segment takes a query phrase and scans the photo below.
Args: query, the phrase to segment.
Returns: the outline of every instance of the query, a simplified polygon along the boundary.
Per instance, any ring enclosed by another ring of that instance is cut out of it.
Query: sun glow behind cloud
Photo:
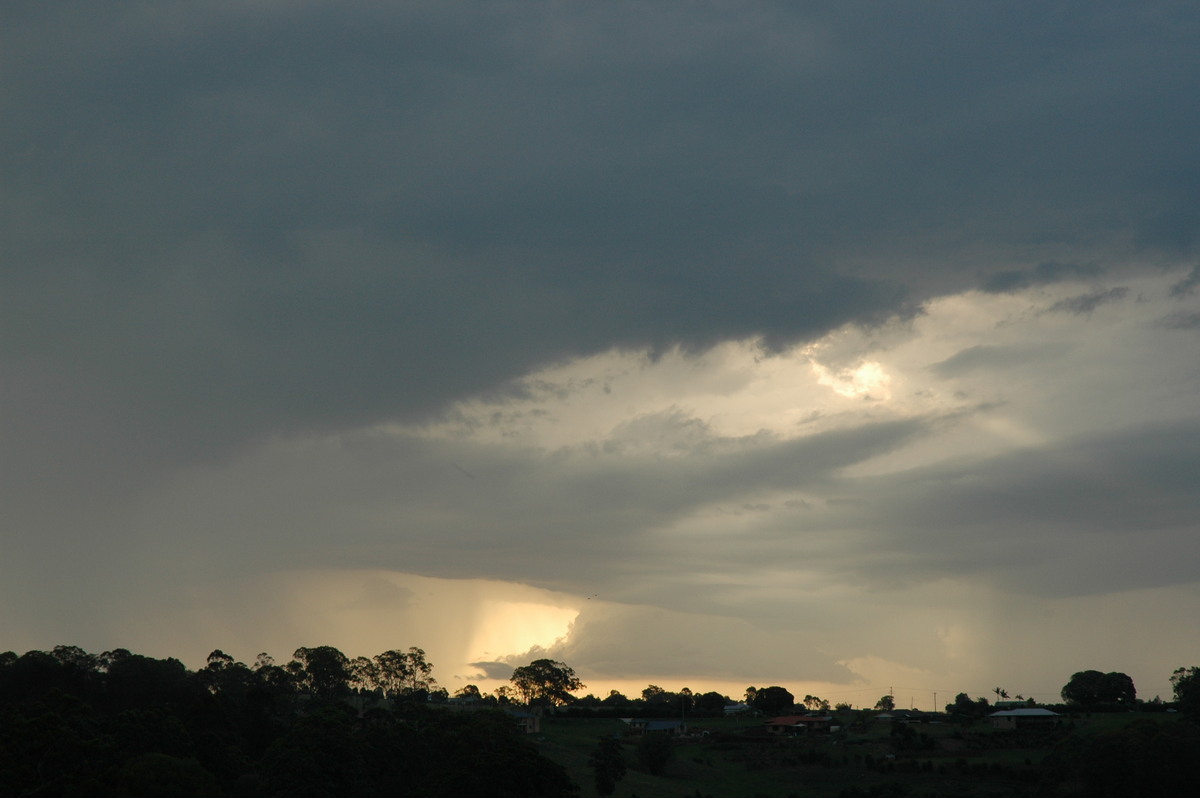
[[[514,394],[462,401],[438,421],[419,428],[393,427],[400,434],[503,445],[530,446],[549,451],[610,444],[638,422],[639,446],[667,457],[691,446],[681,433],[731,439],[762,435],[785,440],[879,420],[962,413],[989,406],[993,409],[966,423],[973,429],[971,447],[1030,446],[1047,440],[1020,404],[1048,387],[1043,369],[1066,355],[1101,346],[1086,328],[1086,320],[1045,310],[1079,292],[1081,286],[1068,284],[1016,295],[971,292],[932,300],[917,319],[893,321],[872,329],[848,326],[812,342],[768,354],[757,339],[725,342],[697,356],[675,349],[654,358],[638,351],[615,350],[558,364],[520,379]],[[663,437],[646,436],[647,419],[669,417],[688,420],[689,425]],[[1140,288],[1162,295],[1167,280],[1144,280]],[[1146,324],[1135,315],[1127,324]]]
[[[497,599],[483,599],[477,610],[474,632],[467,647],[474,661],[502,660],[535,648],[549,648],[568,635],[572,623],[579,614],[576,609],[533,602]]]
[[[462,403],[441,427],[426,427],[421,434],[533,445],[548,452],[591,451],[594,457],[619,459],[633,455],[672,458],[713,452],[735,440],[752,447],[895,419],[930,419],[929,434],[842,471],[848,479],[879,478],[967,458],[998,457],[1109,429],[1119,399],[1111,398],[1114,367],[1136,375],[1152,361],[1137,354],[1155,349],[1164,330],[1157,320],[1182,300],[1164,301],[1180,273],[1133,279],[1112,304],[1083,313],[1072,310],[1080,293],[1097,291],[1089,284],[1065,283],[1010,294],[966,293],[933,300],[921,316],[871,329],[846,327],[814,342],[768,355],[756,341],[728,342],[696,358],[674,350],[654,359],[635,352],[615,351],[558,365],[525,378],[519,398]],[[845,516],[841,498],[811,492],[758,490],[739,504],[727,501],[702,502],[650,536],[663,542],[661,557],[674,545],[706,547],[743,538],[747,545],[774,545],[775,526],[817,524],[801,538],[813,553],[842,550],[857,532],[848,528],[824,544],[818,519]],[[818,595],[840,577],[816,556],[810,569],[800,568],[774,584],[760,568],[752,578],[740,570],[695,571],[681,579],[680,591],[706,589],[706,599],[735,606],[775,593],[790,596]],[[927,637],[944,644],[939,667],[922,655],[919,665],[867,651],[843,661],[864,680],[874,680],[890,667],[897,673],[975,673],[988,667],[975,636],[973,653],[965,638],[971,619],[930,623]],[[1149,391],[1154,406],[1137,411],[1150,419],[1190,414],[1177,393]],[[1069,354],[1073,381],[1084,393],[1066,398],[1060,372]],[[964,606],[985,607],[991,591],[980,587],[963,598]],[[627,600],[648,600],[650,594],[627,589]],[[853,588],[832,601],[854,603]],[[905,558],[894,561],[907,572]]]
[[[891,379],[880,363],[872,361],[863,363],[855,368],[841,371],[836,373],[827,367],[814,360],[812,364],[812,369],[818,383],[829,387],[838,395],[847,398],[860,398],[870,400],[886,400],[891,398],[890,387]]]
[[[371,656],[392,648],[422,647],[435,667],[435,676],[451,692],[469,680],[494,687],[471,663],[506,660],[537,647],[550,647],[568,634],[582,600],[525,585],[482,579],[442,579],[392,571],[362,569],[346,570],[311,570],[282,571],[229,587],[217,603],[209,596],[191,596],[198,606],[186,611],[187,623],[180,623],[179,606],[131,609],[121,624],[137,631],[127,646],[162,646],[196,664],[218,644],[229,653],[250,661],[259,650],[285,661],[299,645],[334,645],[350,656]],[[154,638],[154,644],[136,639],[143,635]]]
[[[798,3],[611,4],[507,4],[335,3],[257,3],[248,29],[242,4],[77,4],[25,3],[0,26],[6,134],[16,156],[0,163],[5,252],[0,272],[0,639],[7,648],[126,647],[198,663],[215,647],[245,658],[329,643],[357,656],[414,644],[426,649],[447,687],[540,650],[562,655],[595,690],[607,680],[678,685],[822,681],[851,693],[893,671],[942,689],[1054,692],[1080,667],[1151,674],[1200,660],[1200,631],[1192,619],[1200,544],[1200,279],[1195,161],[1195,6],[1117,15],[1103,3],[1025,4],[1013,12],[960,3],[954,15],[880,3],[875,13]]]
[[[590,686],[684,679],[693,688],[743,680],[718,649],[729,644],[771,651],[745,679],[852,688],[893,671],[948,686],[983,677],[1004,653],[970,630],[995,626],[1007,636],[1033,634],[1038,616],[1005,617],[1022,590],[1066,597],[1043,600],[1073,625],[1088,606],[1070,593],[1102,590],[1130,569],[1092,575],[1078,567],[1065,580],[1057,564],[1076,546],[1064,528],[1092,523],[1058,510],[1053,494],[1040,498],[1059,533],[1051,537],[1026,517],[1004,522],[1030,468],[1121,490],[1117,466],[1076,443],[1159,419],[1193,419],[1197,369],[1187,333],[1159,322],[1170,313],[1193,312],[1200,299],[1169,295],[1179,273],[1130,281],[1127,295],[1084,314],[1061,309],[1092,286],[1066,283],[1010,294],[967,293],[931,301],[922,315],[869,329],[849,327],[790,350],[768,353],[754,340],[724,343],[698,356],[674,349],[655,358],[622,349],[559,363],[526,376],[509,393],[465,400],[427,425],[387,424],[335,434],[268,441],[233,461],[186,470],[141,505],[133,523],[143,543],[125,554],[122,567],[155,563],[156,587],[176,598],[152,607],[108,600],[96,636],[141,629],[167,651],[200,659],[215,647],[249,658],[263,649],[284,658],[298,645],[332,644],[355,656],[413,645],[425,648],[447,688],[484,679],[474,662],[512,663],[529,652],[547,652],[570,660]],[[1123,562],[1151,561],[1174,545],[1173,530],[1144,534]],[[1065,664],[1071,657],[1046,638],[1044,660]]]

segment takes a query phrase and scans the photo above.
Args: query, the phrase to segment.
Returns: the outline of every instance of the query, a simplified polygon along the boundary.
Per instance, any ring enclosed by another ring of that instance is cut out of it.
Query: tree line
[[[732,699],[718,694],[668,691],[651,684],[633,699],[612,690],[606,698],[574,695],[585,686],[568,665],[544,658],[515,669],[508,685],[487,696],[470,684],[452,696],[438,685],[424,650],[414,647],[351,659],[332,646],[300,647],[286,664],[262,653],[249,665],[217,650],[194,672],[174,658],[156,659],[121,649],[93,654],[71,645],[46,651],[0,652],[0,798],[27,796],[277,796],[408,795],[426,798],[455,795],[570,796],[577,791],[562,768],[541,756],[504,711],[505,707],[607,709],[626,714],[699,717],[720,715]],[[1200,755],[1200,727],[1137,725],[1066,746],[1047,761],[1062,779],[1094,781],[1091,773],[1105,774],[1097,784],[1133,788],[1112,767],[1135,753],[1158,768],[1154,778],[1174,785],[1177,774],[1158,761],[1172,752]],[[1125,674],[1079,671],[1062,688],[1065,706],[1083,711],[1162,707],[1161,702],[1138,702],[1132,681]],[[765,715],[796,710],[830,711],[829,701],[809,694],[798,700],[784,687],[746,688],[746,703]],[[1175,706],[1186,720],[1200,721],[1200,667],[1178,668],[1171,677]],[[623,766],[611,743],[600,743],[591,762],[606,789],[621,778]],[[652,734],[638,746],[638,764],[650,773],[670,747]],[[979,717],[990,709],[987,699],[959,694],[946,711]],[[450,711],[456,701],[482,704],[470,712]],[[995,688],[997,698],[1008,698],[1006,690]]]
[[[157,659],[121,649],[93,654],[71,645],[50,650],[0,654],[0,798],[31,796],[256,796],[315,798],[339,796],[411,795],[421,798],[472,795],[560,797],[577,792],[562,768],[542,756],[517,728],[512,717],[497,709],[462,713],[445,710],[446,692],[438,687],[424,652],[417,647],[351,659],[332,646],[302,647],[283,665],[263,653],[250,665],[217,650],[194,672],[176,658]]]

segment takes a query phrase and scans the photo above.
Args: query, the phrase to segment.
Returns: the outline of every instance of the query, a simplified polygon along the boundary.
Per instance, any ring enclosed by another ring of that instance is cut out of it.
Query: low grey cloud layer
[[[290,571],[361,570],[518,583],[577,597],[604,592],[562,639],[521,642],[575,657],[609,677],[683,668],[665,633],[622,655],[610,645],[637,627],[715,628],[750,641],[763,619],[821,645],[784,647],[762,678],[803,656],[813,680],[869,679],[879,660],[964,674],[896,644],[891,654],[854,640],[888,637],[864,590],[910,590],[913,618],[944,600],[925,590],[948,579],[1055,601],[1128,590],[1184,589],[1197,509],[1186,484],[1196,469],[1196,248],[1200,227],[1196,43],[1200,16],[1190,3],[935,4],[641,3],[195,3],[6,3],[0,11],[0,443],[0,532],[9,587],[0,629],[22,645],[52,645],[99,626],[79,608],[86,594],[115,634],[143,596],[194,583],[178,612],[204,604],[203,592]],[[463,641],[462,664],[500,662],[525,650],[473,650]],[[919,633],[957,652],[953,619]],[[737,668],[716,658],[711,674],[733,678]]]

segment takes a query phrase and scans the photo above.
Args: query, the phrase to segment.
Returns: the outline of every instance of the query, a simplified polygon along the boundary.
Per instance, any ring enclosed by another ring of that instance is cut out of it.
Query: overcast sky
[[[199,664],[216,647],[249,661],[262,649],[283,660],[299,645],[335,644],[352,656],[421,645],[443,685],[494,687],[512,666],[546,654],[570,663],[593,690],[778,684],[867,705],[892,687],[902,704],[1001,687],[1051,700],[1075,670],[1127,671],[1145,698],[1168,693],[1171,670],[1200,663],[1200,146],[1200,10],[1193,3],[379,2],[200,0],[179,3],[5,1],[0,20],[0,649],[122,647]]]

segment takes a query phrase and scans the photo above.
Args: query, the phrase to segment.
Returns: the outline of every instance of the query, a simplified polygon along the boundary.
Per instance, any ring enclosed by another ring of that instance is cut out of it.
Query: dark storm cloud
[[[495,680],[507,680],[511,677],[514,670],[514,665],[505,663],[489,661],[469,662],[470,666],[478,669],[479,674],[467,677],[479,679],[483,678]]]
[[[1058,301],[1049,307],[1047,312],[1062,312],[1081,315],[1090,313],[1102,305],[1119,301],[1125,298],[1129,293],[1129,289],[1125,287],[1117,287],[1109,289],[1103,289]]]
[[[1051,262],[1045,262],[1026,270],[1005,270],[994,273],[982,282],[983,290],[994,293],[1000,293],[1018,291],[1034,286],[1057,283],[1064,281],[1098,276],[1101,272],[1100,267],[1094,264],[1078,264]]]
[[[301,456],[281,450],[163,500],[178,537],[188,569],[217,572],[309,567],[385,568],[448,577],[480,576],[568,590],[614,578],[631,579],[660,568],[662,541],[650,532],[663,529],[714,503],[743,504],[747,496],[825,484],[837,470],[893,450],[929,432],[927,421],[886,422],[783,442],[764,436],[727,440],[702,431],[679,449],[680,456],[663,458],[651,434],[646,451],[627,446],[580,446],[553,452],[425,441],[406,437],[367,435],[311,447]],[[643,435],[653,427],[654,419],[636,425]],[[670,427],[672,417],[657,420]]]
[[[1197,286],[1200,286],[1200,265],[1193,268],[1185,278],[1181,280],[1171,287],[1170,291],[1170,295],[1174,297],[1182,297],[1187,296],[1194,292]]]
[[[1084,595],[1159,586],[1193,580],[1195,555],[1199,554],[1195,524],[1200,510],[1192,481],[1200,462],[1194,443],[1200,429],[1190,421],[1089,437],[1051,450],[1026,450],[977,461],[962,459],[843,487],[847,491],[870,499],[856,508],[846,508],[835,515],[832,525],[876,530],[843,562],[829,567],[862,573],[874,580],[894,575],[906,581],[943,578],[947,574],[987,579],[1039,595]]]
[[[5,4],[0,45],[5,120],[3,362],[36,364],[75,391],[138,407],[137,423],[161,429],[155,446],[191,453],[275,430],[328,428],[431,411],[452,398],[494,386],[540,362],[613,346],[705,345],[727,337],[760,334],[777,343],[813,336],[846,321],[909,311],[924,296],[971,284],[981,269],[949,266],[966,251],[1045,246],[1087,249],[1110,232],[1170,250],[1195,237],[1196,151],[1195,11],[1186,4],[1081,3],[1046,6],[795,6],[771,4],[549,6],[521,2],[464,4],[256,4],[201,2],[163,6],[125,3]],[[1055,271],[1039,265],[988,277],[995,291]]]
[[[1167,329],[1184,330],[1200,329],[1200,313],[1191,313],[1182,311],[1169,314],[1163,317],[1158,323]]]

